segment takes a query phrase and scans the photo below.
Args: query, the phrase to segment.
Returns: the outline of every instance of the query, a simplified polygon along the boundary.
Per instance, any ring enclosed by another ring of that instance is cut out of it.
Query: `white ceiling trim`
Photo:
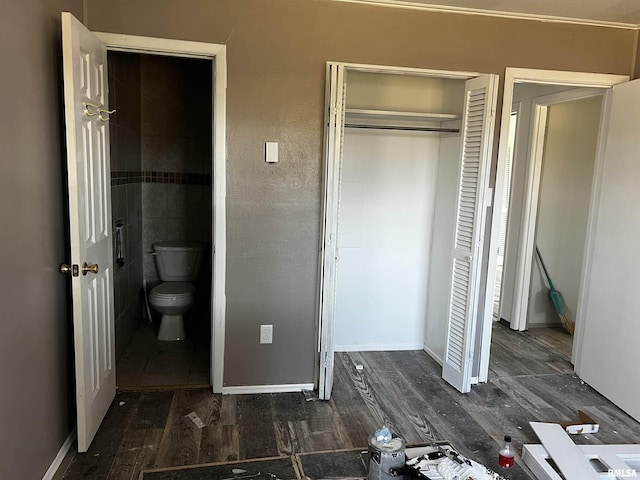
[[[336,1],[350,3],[356,3],[379,6],[409,9],[422,10],[434,12],[489,16],[514,19],[541,21],[541,22],[574,24],[636,30],[640,30],[640,25],[636,24],[575,18],[553,16],[545,15],[508,12],[461,7],[434,5],[401,0],[333,0]]]

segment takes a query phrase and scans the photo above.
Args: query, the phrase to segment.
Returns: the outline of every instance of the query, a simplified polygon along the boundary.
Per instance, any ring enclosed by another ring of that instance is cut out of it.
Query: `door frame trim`
[[[508,125],[511,108],[504,108],[505,105],[512,105],[515,83],[525,83],[555,85],[562,85],[570,87],[586,87],[608,89],[615,85],[629,81],[630,77],[626,75],[619,75],[518,68],[506,67],[505,78],[501,126]],[[491,264],[496,262],[498,242],[498,229],[494,227],[499,224],[499,218],[501,207],[505,170],[508,146],[508,135],[501,128],[499,143],[494,196],[495,201],[492,216],[492,227],[489,252],[489,274],[495,274],[495,268],[491,269]],[[514,298],[511,316],[511,328],[515,330],[526,330],[526,317],[521,319],[521,309],[516,309],[516,305],[521,305],[527,299],[519,298],[525,295],[522,284],[524,276],[523,269],[527,262],[523,257],[526,253],[526,249],[519,248],[516,266],[516,283],[514,289]],[[530,204],[532,193],[531,188],[532,174],[528,173],[525,195],[524,210]],[[493,291],[495,279],[487,279],[487,287],[486,298],[493,298]],[[529,218],[526,210],[521,218]],[[530,235],[534,235],[535,229],[531,229]],[[524,244],[521,238],[519,245]],[[487,310],[485,315],[492,313]],[[529,267],[532,259],[529,259]]]
[[[210,379],[214,393],[222,393],[224,370],[225,327],[226,303],[225,285],[226,277],[226,98],[227,76],[226,45],[217,44],[101,32],[92,32],[103,42],[108,50],[182,57],[207,59],[212,61],[213,71],[212,150],[213,154],[212,169],[213,174],[212,185],[212,240],[212,297],[211,354]]]

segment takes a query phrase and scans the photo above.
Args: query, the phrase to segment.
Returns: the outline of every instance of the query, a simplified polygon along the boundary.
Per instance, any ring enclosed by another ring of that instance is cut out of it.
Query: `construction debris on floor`
[[[622,445],[576,445],[568,435],[569,428],[555,423],[529,422],[542,444],[531,445],[526,443],[523,447],[523,460],[538,480],[599,480],[603,478],[620,479],[640,477],[640,445],[636,444]],[[593,422],[585,425],[593,425]]]
[[[479,463],[462,455],[447,442],[435,442],[430,445],[410,448],[405,448],[404,442],[401,438],[391,434],[388,428],[384,427],[374,433],[369,440],[368,458],[368,480],[391,480],[396,477],[415,478],[426,480],[505,480],[502,476]]]

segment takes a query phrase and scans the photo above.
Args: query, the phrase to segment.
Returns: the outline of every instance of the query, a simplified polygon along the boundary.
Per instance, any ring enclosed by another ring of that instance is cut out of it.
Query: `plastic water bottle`
[[[511,436],[507,435],[504,438],[505,444],[503,448],[499,453],[499,462],[498,462],[501,467],[509,467],[513,466],[514,462],[514,453],[511,444]]]

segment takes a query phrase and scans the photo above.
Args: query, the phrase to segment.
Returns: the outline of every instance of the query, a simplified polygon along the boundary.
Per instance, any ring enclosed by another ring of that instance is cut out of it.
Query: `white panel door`
[[[340,186],[340,162],[342,154],[344,131],[344,109],[346,94],[346,73],[343,65],[329,63],[327,66],[325,120],[325,168],[324,177],[325,181],[322,244],[320,254],[320,328],[319,351],[320,357],[319,380],[319,399],[330,400],[333,382],[334,364],[334,325],[337,249],[337,231],[339,208],[337,199]]]
[[[462,152],[459,173],[454,241],[451,259],[452,275],[443,368],[443,378],[462,393],[469,392],[472,383],[477,383],[477,376],[472,378],[475,355],[480,355],[474,349],[477,331],[487,319],[478,318],[481,313],[479,296],[482,272],[481,268],[487,205],[491,200],[488,190],[496,96],[497,77],[493,75],[484,75],[467,81],[466,86],[462,128]],[[490,348],[488,343],[481,348]]]
[[[78,450],[83,453],[87,450],[115,395],[115,362],[110,182],[107,76],[106,50],[102,43],[76,19],[68,13],[62,13],[64,92],[68,173],[71,262],[74,266],[72,283],[75,360]]]
[[[637,210],[640,203],[640,134],[640,81],[635,81],[615,86],[606,99],[609,115],[603,123],[601,155],[596,167],[602,168],[599,182],[594,186],[595,192],[586,250],[586,265],[579,309],[583,309],[583,322],[577,324],[577,343],[576,371],[582,379],[640,422],[640,384],[637,373],[640,362],[640,294],[640,250],[637,246],[640,238],[640,217]]]

